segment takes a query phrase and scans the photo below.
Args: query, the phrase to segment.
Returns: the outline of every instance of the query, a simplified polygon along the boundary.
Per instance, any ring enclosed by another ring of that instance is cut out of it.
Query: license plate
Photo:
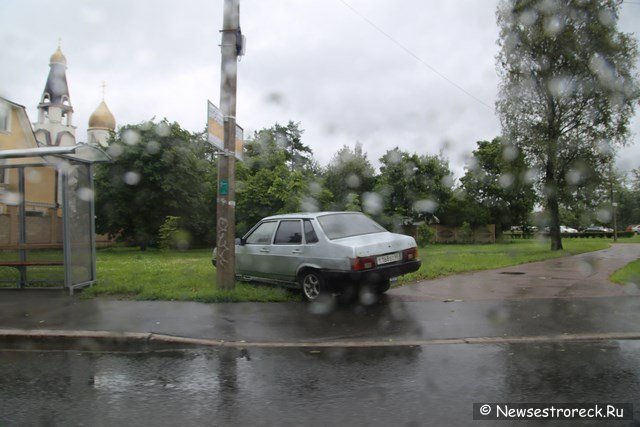
[[[376,261],[377,265],[385,264],[399,261],[403,258],[402,257],[401,253],[397,252],[399,253],[395,253],[381,256],[377,257]]]

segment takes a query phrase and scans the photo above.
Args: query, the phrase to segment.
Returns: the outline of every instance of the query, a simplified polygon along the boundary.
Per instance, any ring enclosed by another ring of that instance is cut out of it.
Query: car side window
[[[304,228],[305,240],[307,244],[311,244],[316,243],[318,242],[318,238],[316,233],[310,220],[304,220]]]
[[[246,244],[271,244],[271,239],[277,223],[273,221],[263,223],[256,228],[246,239]]]
[[[281,221],[275,236],[274,244],[302,244],[301,224],[299,220],[284,220]]]

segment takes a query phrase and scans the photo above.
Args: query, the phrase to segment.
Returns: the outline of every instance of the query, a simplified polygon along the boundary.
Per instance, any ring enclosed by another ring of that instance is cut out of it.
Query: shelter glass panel
[[[70,168],[65,192],[68,197],[68,219],[67,223],[69,228],[70,271],[71,286],[83,284],[94,280],[94,253],[92,233],[92,210],[93,194],[90,165],[85,164],[77,164]]]

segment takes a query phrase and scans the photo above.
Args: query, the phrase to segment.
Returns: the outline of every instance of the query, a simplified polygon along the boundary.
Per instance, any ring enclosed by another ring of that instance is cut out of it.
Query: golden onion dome
[[[104,101],[102,101],[90,117],[88,128],[100,128],[104,129],[115,130],[116,125],[114,116],[109,109]]]
[[[56,51],[50,58],[50,63],[60,63],[64,65],[68,64],[67,63],[66,58],[62,53],[60,47],[58,47]]]

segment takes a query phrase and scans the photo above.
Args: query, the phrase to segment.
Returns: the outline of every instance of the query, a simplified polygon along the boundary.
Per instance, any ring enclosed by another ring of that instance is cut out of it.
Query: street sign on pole
[[[210,101],[208,101],[207,134],[208,142],[215,146],[219,150],[224,152],[224,116],[222,111]],[[243,159],[243,128],[236,124],[235,143],[235,158],[241,162]]]

